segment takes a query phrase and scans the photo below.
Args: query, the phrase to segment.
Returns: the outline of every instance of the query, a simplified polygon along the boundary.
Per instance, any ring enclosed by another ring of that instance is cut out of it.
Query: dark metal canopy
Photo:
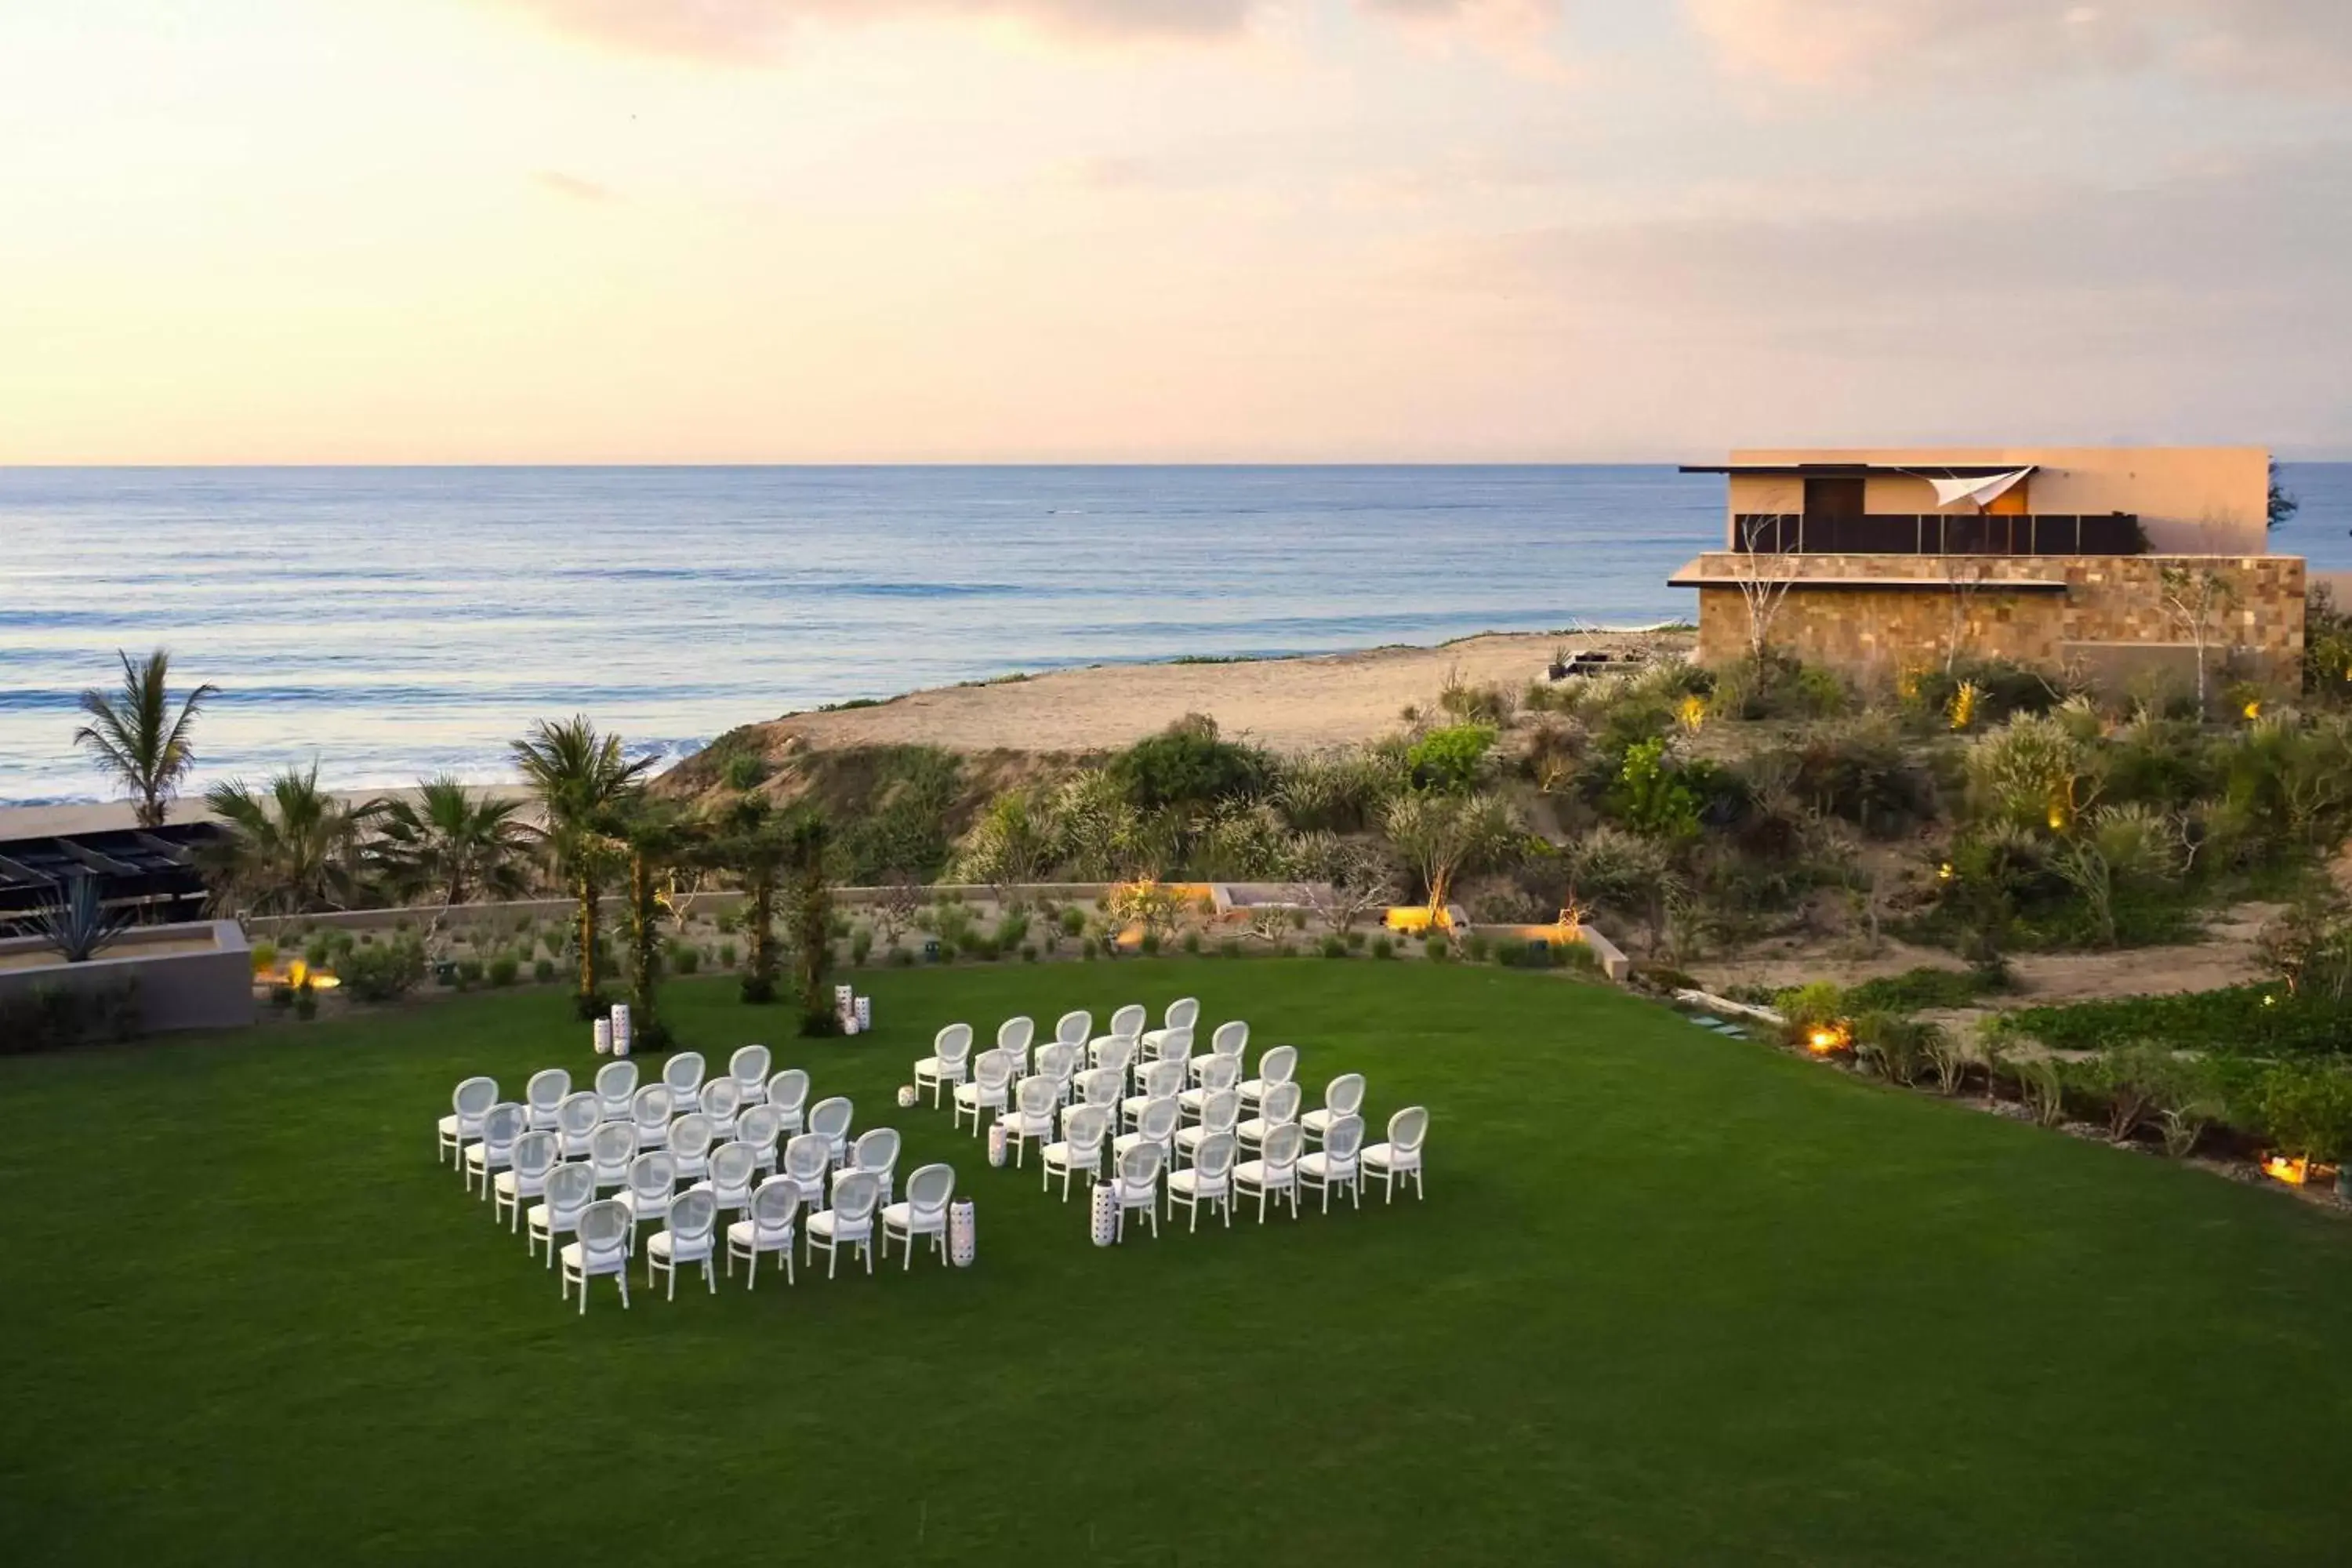
[[[1867,478],[1875,476],[1958,479],[1992,478],[2011,473],[2037,471],[2038,465],[2015,463],[1956,465],[1927,463],[1797,462],[1771,464],[1685,464],[1679,467],[1681,473],[1756,477]]]

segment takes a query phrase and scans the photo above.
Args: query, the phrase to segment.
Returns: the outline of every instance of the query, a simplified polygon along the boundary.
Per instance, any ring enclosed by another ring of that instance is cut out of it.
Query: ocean
[[[102,798],[106,786],[70,747],[79,690],[116,683],[115,650],[170,647],[177,680],[221,687],[197,728],[197,783],[310,763],[337,788],[391,788],[441,771],[477,780],[507,777],[506,744],[534,719],[585,713],[642,752],[681,756],[730,726],[796,710],[1021,670],[1193,656],[1266,655],[1444,640],[1481,631],[1649,625],[1694,614],[1693,595],[1664,586],[1671,570],[1719,537],[1722,480],[1656,467],[922,468],[0,468],[0,805]],[[2352,465],[2292,465],[2284,477],[2306,504],[2275,543],[2329,567],[2352,568]]]

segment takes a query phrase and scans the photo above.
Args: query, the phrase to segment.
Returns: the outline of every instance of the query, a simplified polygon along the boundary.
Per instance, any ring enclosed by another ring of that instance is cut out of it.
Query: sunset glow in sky
[[[0,462],[253,462],[1576,459],[1706,454],[1735,443],[2252,441],[2309,456],[2352,454],[2352,13],[2347,0],[18,0],[0,10]]]

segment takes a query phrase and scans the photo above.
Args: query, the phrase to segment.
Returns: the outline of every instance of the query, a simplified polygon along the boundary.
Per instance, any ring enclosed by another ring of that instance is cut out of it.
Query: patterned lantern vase
[[[609,1018],[600,1018],[593,1021],[593,1049],[596,1054],[604,1055],[612,1051],[614,1047],[613,1029]]]
[[[1098,1247],[1109,1247],[1117,1240],[1118,1220],[1118,1206],[1115,1187],[1109,1183],[1099,1183],[1092,1188],[1090,1209],[1092,1242]]]
[[[632,1018],[629,1006],[625,1004],[615,1004],[611,1010],[610,1022],[614,1054],[624,1057],[630,1055],[633,1040]]]
[[[897,1091],[897,1104],[903,1109],[913,1108],[917,1103],[918,1097],[916,1088],[911,1085],[901,1085]]]
[[[970,1199],[960,1199],[951,1204],[949,1219],[950,1259],[956,1268],[971,1268],[976,1258],[976,1221],[974,1202]]]
[[[1006,1163],[1008,1139],[1002,1121],[991,1124],[987,1140],[987,1151],[989,1163],[992,1167],[1002,1168]]]
[[[870,1031],[872,1025],[872,1000],[870,996],[859,995],[855,998],[855,1013],[860,1031]]]

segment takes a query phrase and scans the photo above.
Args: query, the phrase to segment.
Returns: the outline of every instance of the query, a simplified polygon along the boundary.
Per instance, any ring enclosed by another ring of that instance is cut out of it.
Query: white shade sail
[[[2033,469],[2029,467],[1997,475],[1956,479],[1929,478],[1928,481],[1935,489],[1938,509],[1965,500],[1981,509],[2030,476]]]

